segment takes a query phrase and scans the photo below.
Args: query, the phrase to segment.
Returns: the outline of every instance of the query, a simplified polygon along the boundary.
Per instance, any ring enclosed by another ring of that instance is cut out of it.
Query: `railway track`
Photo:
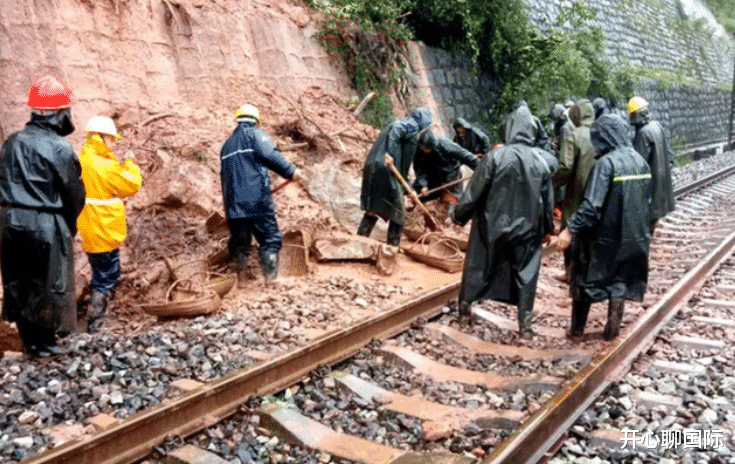
[[[130,463],[144,458],[157,463],[156,455],[170,452],[189,435],[207,448],[241,450],[237,445],[215,445],[224,422],[248,442],[248,430],[274,434],[271,456],[279,455],[286,463],[337,460],[372,463],[429,462],[459,462],[508,463],[536,462],[552,454],[571,426],[609,385],[623,376],[634,360],[654,342],[657,334],[735,248],[735,205],[732,201],[735,184],[728,171],[676,192],[680,200],[676,211],[663,220],[652,245],[651,276],[652,290],[642,306],[628,305],[624,333],[612,343],[603,343],[596,332],[604,322],[594,310],[589,317],[592,334],[579,346],[564,338],[569,309],[563,287],[540,286],[541,296],[563,305],[537,305],[540,335],[528,342],[517,338],[512,308],[489,302],[479,306],[472,326],[458,327],[449,303],[457,297],[458,281],[398,307],[210,383],[181,385],[186,393],[158,407],[142,411],[87,438],[48,451],[22,463]],[[698,233],[690,233],[693,224],[698,224]],[[315,453],[293,451],[315,449]]]

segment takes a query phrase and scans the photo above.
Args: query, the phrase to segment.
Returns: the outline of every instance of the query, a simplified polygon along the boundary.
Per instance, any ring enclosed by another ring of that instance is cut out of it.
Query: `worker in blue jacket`
[[[246,104],[238,109],[235,116],[238,126],[221,148],[221,184],[227,221],[231,234],[228,244],[228,248],[238,274],[238,288],[244,287],[247,280],[246,263],[252,236],[257,240],[260,247],[260,259],[267,285],[277,280],[278,266],[278,257],[282,244],[282,237],[276,220],[268,170],[272,170],[286,179],[299,180],[301,176],[300,171],[279,152],[273,142],[265,132],[257,127],[260,121],[259,111],[254,105]]]

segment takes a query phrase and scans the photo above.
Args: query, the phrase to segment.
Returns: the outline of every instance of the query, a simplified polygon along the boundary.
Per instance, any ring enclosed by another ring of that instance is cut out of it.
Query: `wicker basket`
[[[181,317],[194,317],[211,313],[217,310],[221,304],[220,296],[213,289],[203,288],[198,292],[191,290],[182,290],[186,294],[195,294],[194,298],[181,301],[169,301],[173,290],[177,286],[185,281],[192,282],[187,279],[180,279],[170,286],[164,302],[148,304],[141,304],[141,309],[149,314],[160,318]]]
[[[464,261],[464,255],[455,241],[451,239],[432,232],[429,232],[422,235],[416,243],[403,245],[402,248],[410,257],[418,261],[433,267],[438,268],[450,273],[458,272],[463,269]]]
[[[422,236],[426,234],[425,232],[414,229],[404,228],[403,233],[404,235],[411,240],[415,241],[419,241]],[[461,251],[466,252],[468,248],[468,240],[439,234],[434,232],[435,235],[439,235],[443,238],[447,238],[454,242],[458,246]]]

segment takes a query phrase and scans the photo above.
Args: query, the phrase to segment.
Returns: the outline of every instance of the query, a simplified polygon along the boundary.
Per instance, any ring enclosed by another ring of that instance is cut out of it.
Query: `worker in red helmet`
[[[81,166],[72,146],[63,138],[74,131],[70,108],[74,103],[67,85],[54,76],[44,76],[35,82],[30,89],[28,105],[31,109],[31,118],[23,129],[10,135],[0,150],[0,247],[3,288],[2,319],[16,323],[26,353],[33,357],[48,357],[62,352],[57,344],[56,334],[70,333],[76,329],[76,316],[73,241],[77,229],[76,220],[85,203],[85,189],[81,176]]]

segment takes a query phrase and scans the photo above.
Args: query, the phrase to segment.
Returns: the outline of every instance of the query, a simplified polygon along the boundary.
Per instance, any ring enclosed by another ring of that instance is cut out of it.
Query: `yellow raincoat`
[[[127,235],[126,214],[122,198],[131,196],[140,190],[142,183],[140,167],[131,160],[120,161],[107,146],[100,135],[91,133],[85,140],[80,156],[80,162],[82,169],[82,177],[87,193],[86,204],[78,220],[78,227],[82,241],[82,249],[88,253],[105,253],[119,248]]]

